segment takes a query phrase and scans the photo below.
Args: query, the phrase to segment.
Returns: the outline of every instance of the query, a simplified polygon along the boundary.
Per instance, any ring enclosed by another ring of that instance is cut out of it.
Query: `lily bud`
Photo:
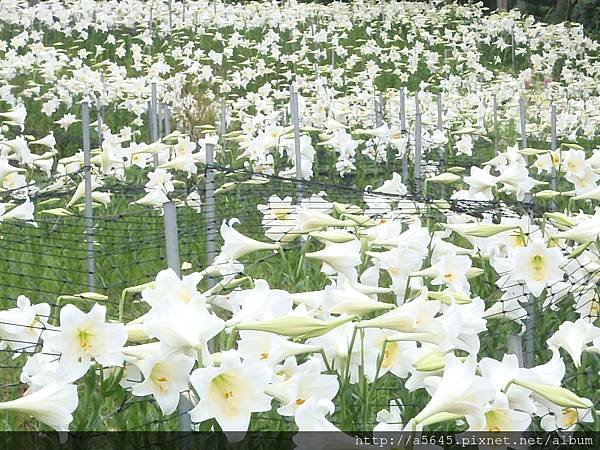
[[[354,214],[359,214],[363,211],[362,210],[361,208],[355,205],[346,204],[342,203],[334,202],[333,203],[334,210],[341,214],[345,213]]]
[[[420,426],[425,426],[434,424],[447,421],[455,421],[464,418],[464,416],[459,414],[455,414],[446,412],[440,412],[429,417],[422,422],[418,422]]]
[[[438,371],[443,369],[445,365],[445,353],[438,351],[432,351],[417,360],[413,365],[415,369],[421,372],[427,372]]]
[[[337,303],[330,310],[331,313],[336,314],[347,314],[361,316],[376,311],[380,311],[392,309],[396,306],[392,304],[376,301],[354,289],[332,289],[330,293],[331,298]]]
[[[128,337],[128,341],[134,343],[142,343],[147,341],[150,339],[147,335],[144,330],[144,325],[140,323],[136,323],[130,322],[125,325],[125,329]]]
[[[558,225],[563,227],[570,228],[576,225],[574,221],[568,216],[562,213],[558,212],[552,212],[544,214],[547,218]]]
[[[446,172],[430,178],[426,178],[426,182],[430,183],[434,182],[444,184],[451,184],[457,182],[461,180],[461,177],[455,174]]]
[[[439,301],[446,304],[450,304],[454,302],[458,304],[467,304],[472,302],[472,299],[468,296],[460,292],[452,291],[448,289],[443,290],[445,291],[434,292],[436,291],[428,291],[428,298]]]
[[[466,274],[466,278],[468,279],[472,279],[477,277],[483,274],[484,272],[484,270],[480,268],[475,267],[471,267],[467,272]]]
[[[215,190],[215,194],[223,193],[231,190],[235,187],[237,183],[233,182],[227,182],[225,183]]]
[[[57,216],[62,217],[67,216],[71,216],[74,214],[64,208],[51,208],[53,209],[44,210],[39,212],[38,214],[48,214]]]
[[[309,235],[316,238],[321,241],[325,241],[337,243],[342,243],[351,241],[355,239],[355,235],[346,231],[342,230],[329,230],[325,231],[318,231],[310,232]]]
[[[556,191],[552,190],[544,190],[537,193],[533,195],[537,198],[543,199],[547,199],[554,198],[561,195],[561,192]]]
[[[301,207],[298,216],[298,223],[302,231],[316,231],[328,227],[346,227],[355,225],[354,222],[341,220],[319,211],[311,210],[307,210]]]
[[[288,315],[276,319],[259,322],[234,325],[237,330],[251,330],[268,332],[299,339],[307,339],[321,336],[338,327],[354,319],[354,317],[349,317],[331,321],[324,321],[312,317],[293,315]]]
[[[371,227],[376,225],[376,222],[368,216],[345,213],[341,215],[341,217],[349,219],[351,225],[349,226],[358,225],[364,227]]]
[[[518,226],[512,225],[486,224],[442,224],[445,228],[462,235],[467,236],[483,238],[490,237],[503,232],[518,228]]]
[[[583,194],[573,197],[573,200],[600,200],[600,186],[599,186]]]
[[[528,389],[545,398],[551,402],[563,408],[589,408],[594,404],[588,399],[579,397],[569,390],[560,386],[555,386],[539,383],[518,380],[514,380],[513,383]]]

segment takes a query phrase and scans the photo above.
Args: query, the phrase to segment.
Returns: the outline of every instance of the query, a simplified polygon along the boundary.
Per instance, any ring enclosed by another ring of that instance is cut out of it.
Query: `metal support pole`
[[[421,113],[419,104],[418,91],[415,94],[415,150],[414,163],[413,176],[415,183],[416,194],[419,195],[422,193],[422,182],[423,184],[422,176],[421,163],[422,159],[421,136]]]
[[[534,364],[534,342],[535,314],[534,304],[535,302],[535,297],[530,294],[525,308],[527,312],[527,315],[525,319],[525,334],[524,332],[525,348],[523,360],[525,368],[531,368]]]
[[[173,26],[172,19],[172,0],[168,0],[167,5],[168,3],[168,17],[169,29],[171,33],[172,31]]]
[[[176,207],[174,203],[170,201],[163,204],[166,254],[168,267],[172,269],[180,278],[181,276],[181,267],[179,251]],[[185,393],[181,393],[178,406],[178,411],[179,431],[191,431],[192,427],[190,415],[188,413],[192,407],[190,399]]]
[[[557,169],[554,165],[554,154],[557,150],[558,146],[557,139],[557,110],[556,105],[553,104],[551,107],[551,159],[552,163],[551,180],[551,186],[552,190],[557,190],[558,179],[557,178]],[[555,205],[554,199],[552,202],[553,210]]]
[[[153,4],[150,8],[149,15],[149,20],[148,27],[149,25],[150,43],[148,48],[148,52],[151,56],[153,52]]]
[[[438,92],[437,97],[437,129],[443,134],[443,111],[442,94]],[[440,159],[439,170],[441,172],[443,172],[445,164],[445,150],[442,146],[439,150]]]
[[[524,345],[524,353],[523,357],[524,367],[529,368],[533,367],[535,358],[534,357],[534,331],[536,323],[535,298],[532,294],[529,294],[525,308],[527,314],[525,318]],[[531,193],[526,193],[524,197],[524,201],[526,204],[527,211],[531,221],[533,218],[533,197]]]
[[[437,93],[437,127],[439,131],[443,131],[443,108],[442,97],[441,93]]]
[[[298,102],[297,93],[293,85],[290,85],[290,107],[291,117],[294,133],[295,164],[296,172],[296,201],[299,206],[301,203],[303,194],[302,191],[302,185],[301,183],[303,178],[302,174],[301,159],[300,136]]]
[[[224,98],[221,102],[220,121],[220,127],[219,142],[221,146],[223,145],[224,137],[225,134],[227,129],[227,106]]]
[[[171,116],[170,111],[167,105],[163,105],[164,111],[164,123],[165,135],[169,135],[170,134],[172,130],[171,125]]]
[[[522,341],[520,335],[509,335],[507,339],[507,349],[509,354],[513,354],[517,356],[518,363],[519,367],[523,367],[523,360]]]
[[[205,215],[206,223],[207,245],[207,267],[213,264],[216,253],[216,234],[217,230],[216,223],[214,187],[214,144],[208,143],[205,144],[206,166],[205,197]],[[213,287],[215,282],[213,277],[209,277],[208,282],[209,288]]]
[[[376,127],[379,127],[383,125],[383,108],[382,104],[383,100],[382,98],[382,94],[380,93],[375,99],[374,105],[375,107],[375,123]]]
[[[168,267],[175,271],[178,276],[181,276],[181,268],[179,252],[176,208],[175,204],[171,201],[170,201],[163,204],[166,248],[166,254]]]
[[[512,65],[513,70],[515,67],[516,52],[515,47],[514,24],[513,26],[512,24],[510,33],[511,39],[511,49]]]
[[[94,293],[96,285],[95,273],[94,236],[94,228],[92,198],[91,167],[91,161],[90,122],[90,114],[89,105],[86,99],[82,104],[83,149],[84,157],[84,180],[85,202],[86,230],[87,258],[87,270],[88,290]]]
[[[494,144],[494,156],[496,156],[498,152],[498,111],[497,98],[496,94],[493,94],[492,99],[493,97],[493,122]]]
[[[526,112],[525,99],[521,96],[519,99],[520,122],[521,142],[522,148],[527,148],[527,142],[526,119]]]
[[[103,122],[101,106],[100,103],[99,98],[96,98],[97,123],[97,130],[98,148],[101,148],[103,140],[102,129]],[[89,104],[88,106],[88,114],[89,112]]]
[[[402,86],[399,93],[399,112],[400,128],[403,135],[406,131],[406,119],[405,96],[405,90]],[[402,157],[402,177],[405,183],[408,178],[408,159],[407,155],[408,151],[406,149]]]
[[[159,141],[158,117],[157,104],[157,92],[156,83],[151,83],[151,99],[150,104],[149,115],[151,138],[152,143]],[[154,157],[154,167],[158,166],[158,156],[155,152]]]

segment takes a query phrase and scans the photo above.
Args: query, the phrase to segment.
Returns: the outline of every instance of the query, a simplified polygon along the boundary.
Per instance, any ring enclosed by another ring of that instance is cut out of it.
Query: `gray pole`
[[[98,147],[101,148],[103,139],[102,132],[102,126],[103,122],[101,106],[100,104],[99,97],[96,98],[97,121],[97,129]],[[89,112],[89,104],[88,106],[88,114]]]
[[[443,110],[442,97],[441,93],[437,93],[437,127],[439,131],[443,131]]]
[[[557,110],[556,105],[553,104],[551,107],[551,157],[552,164],[551,175],[551,189],[556,191],[558,184],[557,169],[554,165],[554,153],[558,149],[557,136]],[[552,199],[551,204],[551,210],[556,210],[556,203],[554,199]]]
[[[172,33],[173,24],[172,23],[172,1],[170,0],[168,0],[168,18],[169,28]]]
[[[149,50],[149,54],[152,55],[153,51],[153,6],[150,7],[149,18],[149,24],[150,43],[148,50]]]
[[[175,204],[171,201],[163,204],[166,250],[166,254],[168,267],[175,271],[178,276],[181,276],[181,268],[179,256],[178,235],[177,225],[176,208]]]
[[[551,108],[551,151],[554,152],[558,149],[557,139],[557,110],[556,105],[552,105]],[[557,190],[557,173],[556,169],[553,164],[552,173],[551,186],[553,190]]]
[[[90,292],[94,292],[96,284],[95,273],[95,264],[94,245],[93,241],[94,235],[94,223],[93,218],[92,195],[91,172],[91,156],[90,129],[89,125],[90,121],[90,116],[89,105],[86,99],[82,104],[83,149],[84,155],[84,179],[85,201],[86,231],[87,255],[87,268],[88,288]]]
[[[498,117],[497,98],[496,94],[493,94],[493,122],[494,144],[494,156],[496,156],[498,151]]]
[[[162,138],[165,134],[164,133],[164,111],[162,103],[158,102],[157,107],[157,114],[158,132],[158,136]]]
[[[169,135],[172,131],[171,126],[171,118],[170,111],[167,105],[163,105],[164,111],[164,121],[165,135]]]
[[[376,127],[379,127],[383,125],[383,113],[382,108],[383,110],[382,104],[383,100],[382,99],[382,94],[380,93],[379,95],[375,97],[375,123]]]
[[[181,276],[181,266],[180,261],[178,239],[177,218],[176,207],[174,203],[170,201],[163,204],[166,254],[168,267],[172,269],[180,278]],[[191,408],[191,403],[188,397],[185,393],[181,393],[178,406],[178,411],[179,431],[191,431],[191,418],[188,412]]]
[[[419,195],[422,193],[422,183],[421,162],[422,158],[421,139],[421,113],[420,111],[418,91],[415,94],[415,113],[416,111],[415,120],[415,151],[414,162],[413,177],[415,181],[416,194]]]
[[[519,367],[523,367],[523,363],[522,342],[520,335],[509,335],[507,339],[507,347],[508,353],[516,355],[517,357]]]
[[[222,146],[223,144],[224,136],[226,132],[227,128],[227,106],[224,98],[221,102],[220,123],[220,131],[219,142]]]
[[[437,97],[437,130],[443,133],[443,111],[442,94],[438,92]],[[439,168],[440,172],[443,172],[445,163],[445,149],[441,147],[439,151],[440,159],[440,163]]]
[[[405,97],[405,90],[402,86],[399,93],[399,110],[400,128],[403,135],[406,131],[406,120]],[[408,163],[407,154],[408,150],[406,150],[402,156],[402,177],[405,183],[407,182],[408,176]]]
[[[535,297],[530,293],[526,307],[527,315],[525,319],[525,340],[524,365],[528,368],[532,367],[534,362],[534,335],[533,331],[535,326],[535,308],[534,310]],[[519,101],[520,119],[521,141],[522,148],[527,148],[526,116],[526,109],[525,100],[521,95]],[[533,217],[533,213],[532,209],[533,205],[533,196],[528,192],[523,199],[527,204],[528,213],[532,219]]]
[[[514,28],[514,24],[513,26],[512,24],[510,33],[511,39],[511,49],[512,65],[513,69],[515,68],[515,64],[516,54],[515,45]]]
[[[150,125],[151,139],[152,143],[157,142],[159,139],[158,121],[157,106],[157,92],[156,83],[153,82],[151,85],[151,90],[150,115],[149,119]],[[158,166],[158,155],[154,153],[154,167]]]
[[[523,360],[525,368],[531,368],[534,364],[534,331],[536,322],[535,297],[531,294],[529,294],[525,308],[526,312],[524,338],[524,353]],[[526,193],[524,197],[524,201],[531,221],[533,218],[533,197],[531,193]]]
[[[300,205],[302,198],[302,187],[301,183],[302,177],[300,138],[299,116],[297,92],[295,90],[293,85],[290,85],[290,102],[291,116],[294,132],[295,163],[296,171],[296,178],[297,182],[296,187],[297,198],[296,200],[298,205]]]
[[[205,195],[205,212],[207,243],[207,267],[213,263],[216,255],[216,243],[215,239],[217,230],[216,227],[216,222],[214,188],[214,144],[207,143],[205,144],[206,166]],[[209,277],[208,282],[208,287],[210,288],[214,286],[215,282],[213,277]]]
[[[526,148],[528,144],[527,143],[526,119],[526,110],[525,101],[522,95],[519,99],[520,122],[521,140],[522,148]]]
[[[526,368],[531,368],[534,364],[534,340],[535,315],[534,305],[535,301],[535,297],[530,294],[528,298],[527,304],[525,308],[527,312],[527,315],[525,319],[525,331],[524,335],[525,345],[525,349],[523,361]]]

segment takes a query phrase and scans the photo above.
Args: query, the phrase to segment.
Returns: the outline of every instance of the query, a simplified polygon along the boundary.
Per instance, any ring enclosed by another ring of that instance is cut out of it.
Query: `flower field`
[[[255,431],[342,431],[327,448],[351,448],[352,433],[451,431],[455,432],[598,431],[600,329],[596,324],[600,308],[600,45],[575,24],[545,25],[515,10],[492,12],[479,5],[462,6],[453,2],[241,3],[194,1],[49,1],[31,5],[21,0],[4,0],[0,10],[0,431],[222,431],[232,443]]]

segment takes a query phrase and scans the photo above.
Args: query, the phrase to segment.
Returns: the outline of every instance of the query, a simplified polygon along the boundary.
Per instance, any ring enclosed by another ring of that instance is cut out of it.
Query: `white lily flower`
[[[60,310],[60,323],[59,332],[43,336],[45,345],[61,353],[61,363],[69,367],[83,366],[88,369],[93,359],[103,366],[120,366],[124,362],[121,350],[127,339],[127,333],[122,323],[106,323],[106,309],[103,305],[95,304],[89,312],[85,313],[72,304],[67,304]]]
[[[18,399],[0,403],[0,410],[8,411],[12,411],[33,416],[34,418],[58,431],[68,431],[68,428],[73,419],[72,413],[76,408],[78,404],[77,386],[71,384],[57,383],[53,383]]]
[[[574,322],[568,321],[563,322],[555,333],[549,338],[547,342],[549,346],[565,349],[569,354],[576,368],[581,367],[581,355],[586,349],[588,344],[595,339],[600,337],[600,328],[595,326],[587,320],[581,318]]]
[[[190,412],[191,417],[194,422],[201,422],[210,418],[214,418],[230,440],[237,441],[243,439],[249,425],[252,412],[267,411],[271,409],[271,398],[264,393],[272,377],[272,371],[266,365],[256,361],[242,361],[238,353],[231,350],[221,354],[221,362],[219,367],[207,367],[194,370],[190,376],[190,380],[200,399],[198,403]]]
[[[180,397],[180,393],[188,389],[188,384],[189,374],[195,363],[195,359],[179,352],[174,352],[167,354],[161,351],[146,356],[144,359],[136,364],[139,368],[144,377],[144,381],[133,386],[132,390],[132,394],[138,396],[153,395],[162,411],[163,415],[168,415],[174,412],[179,402]]]
[[[564,264],[565,260],[564,256],[559,248],[548,248],[543,240],[537,240],[524,247],[516,249],[514,253],[515,264],[515,269],[512,275],[512,279],[524,281],[531,292],[535,297],[539,296],[546,287],[556,282],[563,280],[564,274],[560,267]]]
[[[468,357],[463,363],[451,353],[445,356],[444,372],[442,378],[437,382],[433,396],[429,402],[414,419],[417,424],[439,413],[458,414],[467,417],[467,420],[479,421],[479,423],[484,421],[486,403],[491,402],[496,394],[492,384],[487,380],[475,374],[476,362],[474,358]]]
[[[221,226],[220,232],[224,242],[219,255],[215,259],[216,262],[234,261],[252,252],[263,250],[278,250],[281,244],[275,243],[267,243],[258,241],[250,238],[242,234],[235,229],[233,225],[240,222],[237,218],[229,219],[229,224],[224,220]]]

